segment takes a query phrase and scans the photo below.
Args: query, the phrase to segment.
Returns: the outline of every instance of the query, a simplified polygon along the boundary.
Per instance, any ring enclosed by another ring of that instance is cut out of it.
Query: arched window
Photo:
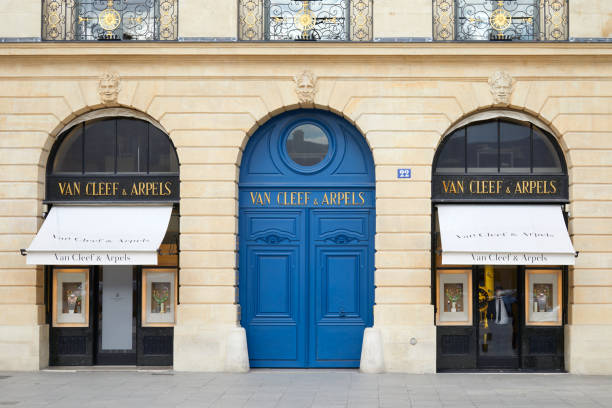
[[[178,157],[170,140],[164,132],[149,122],[138,119],[123,117],[98,119],[78,124],[61,135],[49,161],[48,174],[53,175],[113,175],[117,174],[136,175],[162,174],[167,175],[178,175],[179,171]]]
[[[438,149],[434,163],[434,175],[456,174],[509,175],[513,174],[522,175],[562,175],[568,173],[562,153],[552,135],[532,124],[502,118],[471,123],[455,130],[446,138]]]

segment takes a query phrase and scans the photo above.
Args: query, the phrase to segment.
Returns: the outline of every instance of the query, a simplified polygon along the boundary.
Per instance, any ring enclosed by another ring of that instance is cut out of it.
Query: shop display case
[[[455,326],[472,324],[472,270],[459,270],[450,269],[446,270],[437,270],[437,307],[436,320],[438,325],[451,325]]]
[[[526,297],[525,295],[526,325],[539,325],[560,326],[562,323],[562,312],[561,301],[562,297],[561,276],[561,269],[556,270],[552,269],[526,269],[525,288]]]
[[[53,273],[53,307],[52,311],[53,325],[57,327],[87,327],[89,324],[89,315],[88,311],[89,299],[89,293],[88,289],[89,281],[89,269],[66,269],[54,268]]]
[[[176,280],[177,274],[175,269],[151,269],[143,268],[142,301],[142,326],[147,327],[170,327],[174,326],[176,313],[177,295],[177,287]]]

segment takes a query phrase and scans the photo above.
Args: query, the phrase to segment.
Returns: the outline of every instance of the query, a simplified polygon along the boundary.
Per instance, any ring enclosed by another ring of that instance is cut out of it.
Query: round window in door
[[[282,114],[262,126],[252,137],[246,147],[241,166],[240,185],[239,260],[241,323],[246,330],[251,367],[359,367],[364,328],[372,325],[374,257],[375,199],[375,183],[373,159],[364,139],[354,127],[343,119],[328,112],[313,110],[299,110]]]

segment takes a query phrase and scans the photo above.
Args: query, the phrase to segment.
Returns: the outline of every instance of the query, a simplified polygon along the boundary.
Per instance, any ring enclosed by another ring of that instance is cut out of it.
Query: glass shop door
[[[136,268],[129,266],[102,266],[97,269],[97,280],[98,298],[96,314],[97,343],[96,348],[95,364],[104,365],[137,365],[137,351],[136,342],[138,301],[137,290],[137,279]]]
[[[520,349],[521,303],[519,299],[519,272],[517,266],[492,266],[488,265],[477,269],[478,277],[476,319],[478,327],[477,367],[483,369],[516,369],[520,367]]]

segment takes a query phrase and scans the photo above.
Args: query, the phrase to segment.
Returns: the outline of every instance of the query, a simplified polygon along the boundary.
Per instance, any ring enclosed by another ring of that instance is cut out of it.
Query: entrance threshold
[[[173,374],[173,366],[152,366],[148,367],[136,366],[123,366],[101,365],[96,366],[59,366],[49,367],[40,371],[47,372],[74,373],[77,372],[137,372],[159,374]]]
[[[474,375],[482,374],[486,375],[495,374],[526,374],[549,375],[565,375],[569,373],[563,371],[556,370],[544,371],[540,370],[536,371],[535,370],[517,369],[479,369],[475,370],[469,369],[463,370],[443,370],[437,371],[437,374],[476,374]]]

